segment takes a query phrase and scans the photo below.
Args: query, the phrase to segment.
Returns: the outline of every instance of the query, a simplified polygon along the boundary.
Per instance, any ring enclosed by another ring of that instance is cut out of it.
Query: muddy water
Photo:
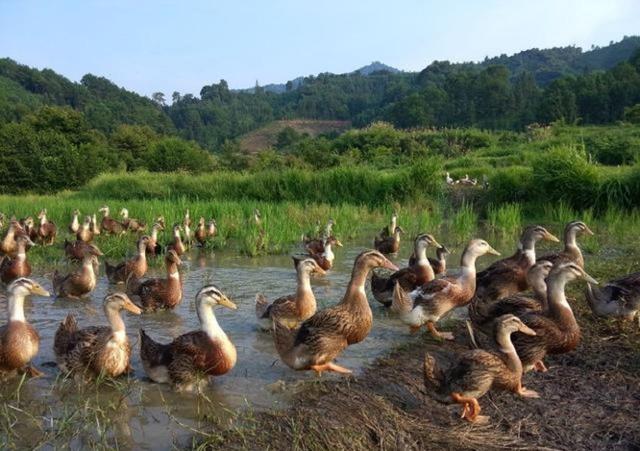
[[[42,420],[45,430],[50,419],[68,417],[76,407],[79,411],[90,400],[98,406],[120,405],[115,429],[106,433],[121,446],[143,449],[168,449],[174,444],[188,444],[203,412],[224,419],[237,410],[246,408],[257,410],[284,406],[292,391],[305,388],[298,382],[316,379],[312,373],[294,372],[279,361],[270,334],[258,331],[254,310],[255,292],[262,292],[271,300],[278,296],[295,292],[295,274],[290,256],[270,256],[251,259],[227,252],[205,253],[195,250],[184,257],[184,300],[175,311],[136,316],[125,313],[127,332],[133,347],[132,365],[135,371],[125,391],[104,385],[92,390],[77,388],[72,381],[60,388],[59,371],[51,363],[54,359],[52,348],[54,334],[60,321],[69,313],[77,315],[80,326],[105,324],[101,303],[103,296],[114,289],[102,274],[90,301],[55,300],[35,297],[26,303],[26,316],[41,335],[41,348],[34,364],[46,373],[44,377],[27,381],[19,393],[23,402],[44,403],[48,408],[40,407],[33,414]],[[220,323],[238,349],[238,364],[229,374],[216,378],[204,392],[207,400],[192,394],[176,394],[167,386],[152,383],[145,378],[138,351],[138,330],[142,328],[157,341],[165,341],[199,327],[194,304],[195,293],[206,283],[214,283],[237,303],[238,311],[218,308],[215,312]],[[374,327],[364,342],[348,348],[338,360],[340,364],[358,372],[371,361],[408,338],[407,328],[369,296],[374,315]],[[346,248],[337,250],[335,268],[325,276],[311,281],[320,309],[340,300],[347,284],[354,258],[371,243],[367,237],[347,243]],[[17,442],[33,444],[28,436],[28,426],[16,426]],[[398,258],[392,259],[400,266],[404,266],[411,249],[405,240]],[[15,399],[16,382],[4,386],[1,392],[5,399]],[[457,267],[462,245],[458,245],[450,259],[451,267]],[[79,448],[88,444],[82,433],[71,442],[71,446]],[[50,289],[49,274],[35,274],[34,278]],[[514,244],[498,245],[498,249],[508,252]],[[162,269],[153,269],[149,275],[162,275]],[[480,268],[489,263],[490,259],[484,256]],[[6,299],[1,304],[6,312]],[[447,240],[439,237],[449,247]]]

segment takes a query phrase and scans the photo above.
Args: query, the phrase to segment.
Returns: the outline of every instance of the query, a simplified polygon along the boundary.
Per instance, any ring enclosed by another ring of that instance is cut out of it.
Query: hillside
[[[347,121],[306,120],[279,120],[244,135],[238,138],[239,145],[241,150],[249,153],[253,153],[276,145],[278,134],[289,127],[302,135],[307,135],[314,137],[325,134],[338,133],[345,131],[352,125]]]

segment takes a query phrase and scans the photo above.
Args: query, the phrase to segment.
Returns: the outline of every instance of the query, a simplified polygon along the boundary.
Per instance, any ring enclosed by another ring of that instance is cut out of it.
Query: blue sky
[[[198,94],[202,86],[224,78],[234,88],[286,81],[297,76],[328,72],[347,72],[377,60],[404,70],[420,70],[434,60],[474,61],[502,53],[510,54],[527,48],[577,45],[587,49],[592,44],[603,45],[640,32],[640,0],[459,0],[439,1],[397,0],[337,1],[333,0],[193,1],[133,0],[65,1],[0,0],[0,54],[39,68],[49,67],[77,82],[87,72],[105,76],[119,85],[146,95],[156,91]]]

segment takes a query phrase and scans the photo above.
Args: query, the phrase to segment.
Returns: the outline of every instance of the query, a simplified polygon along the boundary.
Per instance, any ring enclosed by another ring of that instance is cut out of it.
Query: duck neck
[[[365,285],[368,273],[370,268],[365,266],[357,265],[353,269],[351,278],[344,297],[341,303],[353,306],[364,306],[368,307],[368,303],[365,290]]]
[[[541,301],[542,311],[547,311],[548,307],[547,300],[547,287],[546,283],[543,278],[543,280],[537,280],[532,283],[531,284],[535,297]]]
[[[331,243],[327,242],[324,247],[324,255],[327,260],[332,261],[334,260],[335,256],[332,250],[332,246]]]
[[[105,218],[109,217],[109,210],[110,209],[106,208],[104,209],[103,210],[103,217]]]
[[[429,261],[427,255],[427,245],[423,242],[417,242],[414,248],[414,252],[416,257],[416,263],[422,266],[429,265]]]
[[[569,228],[565,233],[564,239],[565,245],[565,251],[571,252],[577,249],[579,249],[577,245],[576,237],[577,231],[575,228]]]
[[[398,230],[395,230],[394,233],[394,238],[395,242],[399,242],[400,240],[400,233],[402,233]]]
[[[522,374],[522,365],[521,361],[511,340],[511,333],[507,331],[500,331],[496,337],[496,341],[500,348],[500,352],[503,353],[506,358],[506,362],[509,369],[512,373],[518,375],[518,376]]]
[[[296,299],[303,299],[309,296],[309,295],[314,296],[311,288],[310,279],[310,273],[304,270],[297,273],[297,282]]]
[[[560,323],[571,325],[576,323],[571,307],[566,298],[565,289],[567,279],[561,275],[558,275],[547,278],[547,300],[550,316]]]
[[[536,261],[536,257],[535,248],[536,241],[531,235],[525,234],[520,240],[518,244],[518,249],[526,258],[530,266],[534,265]]]
[[[154,242],[157,241],[158,231],[159,230],[155,227],[153,227],[152,230],[151,234],[151,238]]]
[[[197,312],[201,327],[201,330],[205,332],[209,338],[214,339],[226,338],[226,335],[220,326],[214,314],[212,306],[199,303],[197,308]]]
[[[390,229],[389,229],[391,233],[394,233],[397,225],[397,218],[394,214],[394,216],[392,216],[390,224]]]
[[[167,265],[167,274],[168,280],[170,283],[173,281],[180,283],[180,273],[179,273],[177,264],[173,262],[168,262]]]
[[[93,279],[95,279],[95,275],[94,271],[93,260],[90,255],[83,258],[82,272],[86,273],[87,274]]]
[[[138,250],[138,256],[143,260],[147,259],[146,258],[146,244],[145,242],[141,242],[139,245]]]
[[[476,254],[466,249],[461,258],[461,272],[460,279],[469,281],[473,283],[475,290],[476,266],[476,261],[478,257]]]
[[[40,217],[40,225],[45,225],[47,223],[47,219],[46,214],[42,214]]]
[[[78,215],[76,214],[74,214],[72,220],[72,227],[76,228],[77,227],[79,226]]]
[[[24,305],[25,295],[22,293],[10,292],[8,301],[9,315],[9,321],[14,321],[25,322]]]
[[[26,243],[25,243],[21,240],[18,244],[16,259],[19,262],[24,262],[26,259]]]
[[[119,311],[113,308],[114,307],[104,306],[104,312],[106,317],[112,330],[113,334],[113,339],[118,342],[127,342],[125,324]]]

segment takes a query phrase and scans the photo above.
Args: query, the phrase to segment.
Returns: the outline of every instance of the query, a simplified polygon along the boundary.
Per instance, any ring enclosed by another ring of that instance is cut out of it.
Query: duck
[[[152,312],[158,309],[173,309],[182,301],[182,285],[181,276],[177,268],[183,263],[175,250],[171,249],[165,255],[165,263],[167,275],[166,279],[160,278],[153,278],[142,281],[138,281],[132,273],[128,278],[126,283],[127,293],[132,296],[137,305],[141,307],[144,312]]]
[[[415,334],[424,324],[435,338],[451,340],[454,338],[452,333],[446,332],[439,332],[436,328],[437,321],[453,309],[467,305],[473,297],[476,286],[476,259],[486,254],[501,255],[483,239],[472,239],[468,244],[461,257],[461,273],[458,277],[449,276],[444,278],[432,280],[408,293],[403,290],[399,283],[395,285],[391,308],[394,312],[399,313],[401,320],[410,326],[410,331]]]
[[[146,223],[138,219],[132,218],[129,217],[129,212],[127,208],[122,208],[120,212],[120,216],[122,217],[122,223],[125,229],[134,232],[143,232],[146,228]]]
[[[374,248],[380,252],[386,255],[391,254],[395,254],[398,252],[400,245],[400,234],[405,232],[400,226],[396,226],[394,230],[393,235],[383,238],[376,237],[374,240]]]
[[[206,241],[208,236],[207,231],[206,222],[204,217],[200,217],[194,234],[195,238],[199,245],[199,246],[203,247],[206,245]]]
[[[308,237],[303,239],[303,243],[307,252],[322,253],[324,250],[324,245],[326,240],[331,237],[335,238],[333,235],[333,228],[335,224],[334,219],[330,218],[329,219],[321,236],[320,235],[319,227],[319,223],[317,224],[316,233],[315,237]]]
[[[92,225],[92,219],[90,216],[86,216],[83,222],[76,233],[76,239],[85,243],[91,243],[93,240],[95,234]]]
[[[207,224],[207,237],[214,238],[217,234],[217,223],[215,219],[211,218],[209,222]]]
[[[366,250],[356,257],[350,281],[344,296],[338,304],[319,311],[296,328],[290,329],[274,317],[274,341],[276,349],[282,361],[291,368],[298,371],[313,370],[319,375],[328,370],[342,374],[351,374],[351,370],[335,364],[334,360],[347,346],[359,343],[368,336],[372,325],[372,312],[365,293],[365,283],[369,272],[374,268],[381,267],[395,271],[399,269],[382,254],[375,250]]]
[[[34,219],[30,216],[26,217],[19,221],[23,231],[22,233],[29,237],[33,242],[40,241],[40,238],[38,234],[39,229],[35,227]]]
[[[524,398],[540,398],[538,393],[522,386],[522,364],[512,341],[512,334],[517,333],[535,337],[537,333],[515,316],[508,314],[497,318],[495,330],[495,339],[499,350],[474,349],[466,351],[457,356],[454,362],[446,368],[441,367],[431,353],[426,353],[423,367],[425,388],[438,401],[444,403],[456,403],[462,406],[462,418],[472,423],[486,423],[490,418],[479,415],[481,411],[478,399],[492,389],[510,391]]]
[[[475,304],[472,302],[469,306],[469,317],[474,327],[479,329],[489,335],[493,329],[494,319],[507,313],[520,315],[530,311],[543,312],[547,312],[547,289],[546,280],[554,264],[545,260],[537,261],[527,272],[527,281],[533,292],[533,296],[522,294],[514,294],[490,303],[481,303]]]
[[[196,310],[200,324],[200,330],[186,333],[165,344],[154,341],[142,328],[140,332],[140,354],[145,372],[152,381],[161,384],[169,383],[178,392],[190,392],[200,387],[201,382],[207,383],[210,377],[224,375],[234,368],[237,358],[236,348],[219,324],[214,313],[214,307],[221,306],[234,310],[238,309],[236,304],[223,293],[214,285],[206,285],[195,295]]]
[[[141,236],[137,243],[137,252],[135,256],[130,259],[113,266],[111,265],[105,260],[105,272],[110,283],[124,283],[131,273],[136,278],[142,278],[145,274],[147,272],[148,266],[146,255],[146,250],[149,239],[149,236]]]
[[[114,378],[130,372],[131,347],[126,332],[125,324],[121,316],[121,311],[125,310],[138,316],[142,311],[130,299],[125,293],[117,292],[105,297],[103,301],[103,310],[109,324],[108,326],[91,326],[80,329],[74,314],[69,314],[60,324],[55,334],[53,348],[57,364],[61,371],[68,374],[72,373],[94,379],[103,376]]]
[[[435,273],[426,255],[428,246],[441,246],[431,234],[421,234],[416,239],[414,243],[414,253],[420,257],[415,264],[394,273],[387,277],[380,276],[376,271],[372,271],[371,284],[371,290],[375,299],[387,307],[391,306],[393,291],[397,281],[405,291],[411,291],[435,278]]]
[[[15,257],[18,251],[18,245],[17,247],[16,237],[19,235],[24,235],[25,231],[18,221],[14,219],[10,219],[9,226],[2,239],[0,242],[0,252],[6,256]]]
[[[53,275],[53,290],[57,297],[64,298],[80,299],[89,295],[96,288],[97,278],[95,268],[98,264],[97,257],[103,255],[97,247],[93,246],[86,246],[84,255],[82,261],[82,266],[77,270],[66,275],[62,275],[56,270]]]
[[[585,234],[588,235],[594,235],[590,228],[582,221],[572,221],[566,225],[564,232],[564,249],[559,252],[546,254],[538,258],[541,260],[546,260],[555,264],[560,261],[572,261],[584,269],[584,259],[581,250],[577,244],[576,240],[577,236]]]
[[[428,257],[428,261],[433,269],[435,275],[446,274],[447,270],[447,258],[451,252],[443,245],[438,246],[440,247],[436,247],[436,258]],[[417,259],[414,251],[410,256],[408,265],[411,266],[416,265]]]
[[[161,223],[157,222],[152,225],[151,234],[147,243],[147,253],[152,256],[157,256],[162,252],[162,248],[158,242],[158,232],[164,230],[164,226]]]
[[[95,237],[95,235],[100,235],[101,233],[100,227],[100,223],[98,223],[97,218],[95,213],[93,213],[91,217],[91,231]]]
[[[27,259],[27,253],[26,255],[27,246],[33,246],[35,245],[27,235],[17,237],[16,241],[18,248],[17,254],[14,258],[7,256],[3,257],[0,263],[0,279],[3,283],[7,284],[11,283],[15,279],[27,277],[31,275],[31,267]]]
[[[124,225],[120,222],[110,217],[110,210],[108,206],[104,205],[99,210],[103,215],[100,226],[101,230],[113,235],[118,235],[124,233],[126,229]]]
[[[266,231],[262,220],[262,216],[259,210],[255,207],[253,214],[252,221],[252,225],[257,231],[256,241],[255,244],[255,248],[257,251],[261,251],[265,250],[266,244]]]
[[[24,310],[24,301],[27,296],[35,295],[49,297],[49,293],[36,282],[27,278],[17,278],[8,287],[8,322],[0,328],[0,374],[7,376],[20,370],[33,377],[44,375],[29,363],[38,354],[40,338],[34,327],[26,321]]]
[[[640,328],[640,272],[636,272],[607,282],[601,289],[591,284],[587,284],[585,296],[593,313],[598,316],[605,317],[620,317],[626,320],[632,320],[636,317]]]
[[[273,326],[273,322],[272,318],[276,318],[286,326],[291,328],[298,325],[315,314],[317,306],[315,297],[311,288],[310,279],[311,275],[325,275],[326,273],[318,264],[315,260],[311,258],[299,259],[294,257],[297,281],[297,286],[296,293],[280,297],[275,300],[270,304],[264,295],[260,293],[256,295],[256,316],[260,325],[263,330],[272,330]]]
[[[324,248],[322,253],[315,253],[310,250],[309,256],[315,260],[322,269],[326,271],[332,269],[335,258],[332,248],[332,246],[342,247],[342,243],[334,237],[330,237],[325,240]]]
[[[496,261],[482,271],[477,274],[476,283],[476,301],[493,300],[504,298],[513,294],[527,290],[529,286],[526,279],[527,272],[536,262],[535,246],[538,241],[543,240],[554,242],[560,241],[545,228],[538,225],[533,225],[525,228],[518,243],[516,252],[510,257]]]
[[[166,248],[169,250],[174,250],[178,256],[182,256],[186,251],[186,247],[181,238],[181,228],[180,224],[175,224],[173,228],[173,239]]]
[[[446,184],[449,185],[453,185],[455,183],[453,179],[451,177],[449,172],[446,172],[445,179]]]
[[[182,224],[185,238],[185,242],[189,245],[193,244],[192,243],[192,231],[191,229],[192,221],[191,221],[189,209],[187,209],[184,216]]]
[[[571,261],[561,261],[556,263],[547,278],[547,297],[548,311],[544,312],[531,311],[519,316],[524,323],[536,332],[535,337],[518,334],[513,336],[513,342],[524,367],[524,371],[528,371],[534,368],[543,372],[547,370],[543,362],[544,357],[548,354],[560,354],[574,351],[580,340],[580,329],[576,321],[571,307],[566,298],[565,287],[567,283],[579,278],[593,284],[597,284],[596,280],[586,273],[582,267]]]
[[[390,224],[382,228],[376,238],[379,240],[383,240],[394,235],[395,231],[397,227],[398,214],[394,211],[393,215],[392,213]]]
[[[42,244],[46,246],[54,243],[57,233],[57,226],[52,222],[48,220],[47,215],[47,210],[43,208],[38,215],[38,218],[40,222],[39,226],[37,230],[38,237]]]
[[[80,228],[79,218],[80,212],[78,209],[74,209],[72,216],[72,220],[69,226],[69,232],[73,235],[77,234],[77,233]]]
[[[100,252],[100,250],[93,244],[85,242],[81,240],[69,241],[65,238],[64,244],[64,248],[65,254],[68,259],[73,262],[81,262],[89,248],[94,248],[95,251]]]

